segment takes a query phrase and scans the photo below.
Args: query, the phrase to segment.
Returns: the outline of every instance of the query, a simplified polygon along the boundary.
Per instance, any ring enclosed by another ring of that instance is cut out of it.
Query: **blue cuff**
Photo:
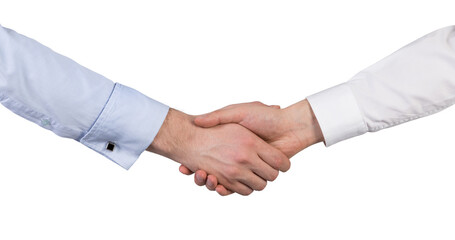
[[[103,155],[124,168],[129,169],[134,163],[140,155],[153,141],[168,113],[169,107],[148,97],[133,89],[123,85],[116,83],[113,89],[112,93],[102,111],[89,130],[79,141],[83,144]]]

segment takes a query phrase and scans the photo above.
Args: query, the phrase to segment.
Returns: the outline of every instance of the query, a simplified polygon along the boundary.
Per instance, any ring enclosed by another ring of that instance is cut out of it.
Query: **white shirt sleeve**
[[[74,139],[103,155],[124,168],[128,169],[151,143],[159,130],[168,112],[168,107],[148,97],[133,89],[110,80],[82,66],[70,59],[55,52],[39,43],[12,30],[0,26],[0,102],[6,107],[15,113],[49,130],[62,137]]]
[[[366,132],[373,132],[435,113],[452,105],[455,101],[455,26],[450,26],[430,33],[407,45],[389,56],[360,72],[347,82],[312,95],[307,98],[320,125],[326,147],[343,140],[360,135]]]

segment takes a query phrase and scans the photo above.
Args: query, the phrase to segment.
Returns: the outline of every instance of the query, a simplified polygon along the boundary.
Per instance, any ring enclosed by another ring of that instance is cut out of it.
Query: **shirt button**
[[[47,119],[41,119],[41,122],[40,122],[42,126],[46,126],[50,125],[50,121]]]

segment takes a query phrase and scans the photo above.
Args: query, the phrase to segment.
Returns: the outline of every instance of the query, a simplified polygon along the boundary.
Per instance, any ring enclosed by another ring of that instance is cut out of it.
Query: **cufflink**
[[[115,143],[109,141],[106,146],[106,149],[110,151],[113,151],[115,147]]]

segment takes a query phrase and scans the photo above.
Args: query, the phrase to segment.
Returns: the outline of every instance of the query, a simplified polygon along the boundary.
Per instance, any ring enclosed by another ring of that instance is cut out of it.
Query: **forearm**
[[[308,97],[310,103],[320,124],[327,146],[351,137],[357,136],[369,131],[376,131],[435,113],[452,105],[455,101],[455,27],[447,27],[428,34],[404,47],[380,61],[360,72],[347,82]]]
[[[158,133],[152,142],[146,150],[166,157],[179,162],[179,158],[180,159],[184,158],[185,153],[181,151],[191,141],[194,136],[193,125],[193,119],[194,117],[174,109],[170,108],[168,113]]]

